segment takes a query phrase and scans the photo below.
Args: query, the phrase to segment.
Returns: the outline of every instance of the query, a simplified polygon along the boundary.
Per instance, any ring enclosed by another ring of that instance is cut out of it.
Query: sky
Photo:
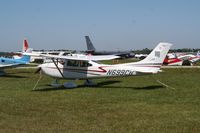
[[[149,48],[152,49],[160,42],[169,42],[174,44],[172,48],[200,48],[200,0],[0,0],[0,51],[18,51],[22,49],[22,45],[23,39],[27,39],[30,46],[34,49],[46,49],[44,50],[57,49],[86,50],[86,45],[84,36],[89,35],[97,50],[124,50]]]

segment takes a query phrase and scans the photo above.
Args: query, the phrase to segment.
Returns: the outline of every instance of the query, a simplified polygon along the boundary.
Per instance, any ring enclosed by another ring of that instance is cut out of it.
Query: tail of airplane
[[[169,50],[172,45],[173,44],[162,42],[158,44],[148,56],[144,59],[140,61],[136,62],[120,64],[118,64],[116,65],[120,67],[127,66],[128,66],[132,68],[135,72],[142,73],[156,73],[160,72],[160,68],[162,65],[167,54]]]
[[[26,52],[28,49],[29,48],[28,43],[26,39],[24,39],[23,42],[23,47],[22,52]]]
[[[90,36],[85,36],[87,46],[87,50],[90,51],[95,51],[96,50],[91,41],[89,37]]]
[[[166,56],[169,50],[172,45],[173,44],[162,42],[160,43],[159,43],[149,55],[144,59],[138,62],[134,63],[131,63],[135,65],[150,66],[156,66],[160,67],[163,63]]]
[[[160,43],[159,43],[149,55],[144,59],[140,61],[131,63],[126,63],[126,65],[131,65],[139,67],[143,67],[144,69],[144,67],[149,68],[145,70],[150,71],[150,69],[153,71],[157,72],[157,70],[158,72],[160,68],[163,63],[166,56],[169,50],[172,45],[173,44],[162,42]]]

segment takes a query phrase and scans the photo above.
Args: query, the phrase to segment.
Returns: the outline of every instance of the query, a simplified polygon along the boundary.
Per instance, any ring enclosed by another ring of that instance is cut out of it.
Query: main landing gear
[[[58,88],[62,86],[64,86],[66,88],[75,88],[78,86],[73,82],[65,82],[64,84],[60,84],[59,81],[59,79],[55,79],[51,84],[52,87]]]
[[[79,86],[74,82],[70,81],[72,82],[65,82],[64,84],[60,84],[59,81],[59,79],[55,79],[51,84],[52,87],[58,88],[62,86],[64,86],[66,88],[75,88]],[[84,83],[85,86],[95,86],[98,84],[96,83],[91,80],[87,79]]]
[[[84,85],[89,86],[96,86],[98,84],[96,83],[91,80],[87,79],[84,84]]]
[[[76,88],[77,86],[78,85],[73,82],[67,82],[62,85],[66,88]]]
[[[55,79],[51,84],[51,86],[57,88],[62,86],[63,85],[59,83],[59,79]]]

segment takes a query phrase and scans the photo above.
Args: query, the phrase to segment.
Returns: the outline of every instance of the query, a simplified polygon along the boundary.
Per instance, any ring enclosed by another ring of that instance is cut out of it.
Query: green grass
[[[7,71],[9,76],[0,77],[0,132],[63,132],[145,132],[159,132],[174,133],[172,132],[195,133],[200,132],[200,69],[164,69],[164,72],[154,75],[130,77],[108,78],[95,80],[99,85],[95,87],[88,87],[82,86],[83,81],[77,81],[75,82],[81,86],[75,89],[53,88],[47,85],[53,80],[50,77],[44,76],[37,87],[37,91],[31,91],[40,75],[37,74],[33,74],[34,69],[11,69]],[[176,89],[167,88],[156,82],[156,79],[174,88]]]
[[[198,62],[194,64],[196,66],[200,66],[200,62],[198,60]]]

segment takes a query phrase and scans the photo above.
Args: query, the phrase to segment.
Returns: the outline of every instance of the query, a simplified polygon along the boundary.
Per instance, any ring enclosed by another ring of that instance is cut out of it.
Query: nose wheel
[[[77,86],[78,85],[73,82],[67,82],[62,85],[66,88],[76,88]]]
[[[55,79],[51,84],[52,87],[58,88],[64,86],[66,88],[76,88],[77,86],[78,85],[73,82],[65,82],[64,84],[60,84],[59,81],[59,79]]]
[[[59,81],[59,79],[55,79],[51,84],[52,87],[58,88],[62,86],[64,86],[66,88],[75,88],[79,86],[74,82],[70,81],[72,82],[65,82],[64,84],[60,84]],[[89,86],[95,86],[98,84],[96,83],[91,80],[87,79],[84,83],[84,85]]]
[[[62,84],[60,84],[58,79],[55,79],[51,84],[51,86],[57,88],[62,86]]]

